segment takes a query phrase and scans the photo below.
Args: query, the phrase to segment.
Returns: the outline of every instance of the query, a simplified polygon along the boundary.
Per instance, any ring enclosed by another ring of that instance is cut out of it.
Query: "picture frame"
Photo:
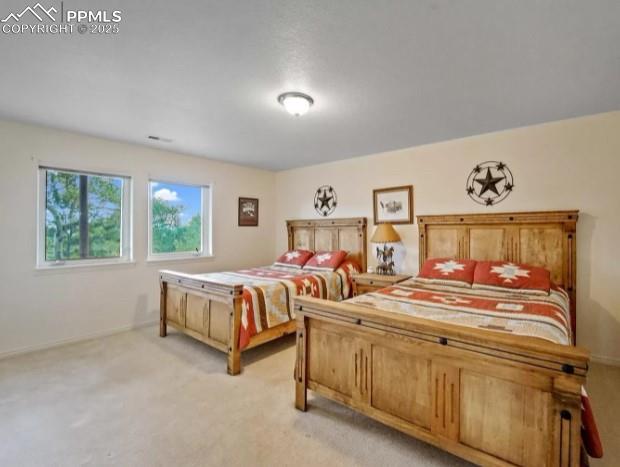
[[[238,226],[249,227],[253,227],[258,226],[259,220],[259,199],[257,198],[239,197],[238,202]]]
[[[382,223],[401,224],[412,224],[414,219],[413,198],[413,193],[414,189],[413,185],[375,189],[373,191],[373,202],[374,224],[377,225]]]

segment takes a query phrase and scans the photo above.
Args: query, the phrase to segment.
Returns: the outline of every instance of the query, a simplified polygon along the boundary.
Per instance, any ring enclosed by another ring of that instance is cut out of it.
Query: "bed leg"
[[[296,385],[296,393],[295,408],[303,412],[307,412],[307,391],[305,383],[301,383],[297,382]]]
[[[241,372],[240,355],[240,350],[230,349],[228,355],[228,362],[227,371],[229,375],[237,375]]]
[[[241,365],[240,360],[241,352],[239,348],[239,337],[241,321],[242,303],[242,297],[237,297],[233,302],[232,310],[230,316],[230,331],[227,372],[231,375],[238,375],[241,371]]]
[[[307,333],[306,318],[302,317],[297,319],[298,324],[296,338],[296,346],[297,352],[296,356],[295,373],[296,390],[295,397],[295,406],[298,410],[306,412],[307,408],[307,392],[306,369],[306,353]]]
[[[167,286],[167,282],[162,281],[160,284],[160,328],[159,333],[160,337],[166,337],[167,333],[166,316],[166,304]]]

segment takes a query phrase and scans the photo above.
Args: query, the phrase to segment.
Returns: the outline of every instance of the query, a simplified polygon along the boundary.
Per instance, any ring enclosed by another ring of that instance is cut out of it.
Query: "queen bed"
[[[589,351],[573,345],[575,336],[576,256],[576,236],[577,211],[493,214],[422,216],[418,218],[421,271],[436,270],[436,280],[422,277],[340,303],[301,297],[294,299],[297,318],[296,408],[306,411],[308,389],[463,458],[482,465],[578,466],[582,457],[582,422],[587,446],[596,452],[600,447],[596,429],[588,431],[588,414],[582,419],[582,403],[590,404],[582,395],[588,369]],[[476,278],[462,284],[441,280],[454,272],[463,273],[470,265]],[[503,290],[503,283],[516,283],[526,277],[530,288]],[[544,288],[545,269],[549,286]],[[533,280],[539,271],[544,279]]]
[[[333,270],[319,267],[308,269],[284,263],[276,263],[267,267],[245,269],[240,271],[202,274],[188,274],[167,270],[160,271],[160,336],[165,338],[169,326],[227,354],[228,358],[228,374],[235,375],[241,372],[240,356],[241,352],[295,331],[293,297],[303,295],[338,301],[350,297],[351,273],[366,269],[366,217],[322,220],[287,220],[288,249],[294,255],[299,251],[346,251],[346,258]]]

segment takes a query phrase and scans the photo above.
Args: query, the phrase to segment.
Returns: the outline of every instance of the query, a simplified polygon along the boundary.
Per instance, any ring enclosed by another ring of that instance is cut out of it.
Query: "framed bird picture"
[[[413,185],[377,189],[373,190],[373,200],[374,222],[375,225],[383,223],[400,224],[412,224],[414,219],[413,208]]]

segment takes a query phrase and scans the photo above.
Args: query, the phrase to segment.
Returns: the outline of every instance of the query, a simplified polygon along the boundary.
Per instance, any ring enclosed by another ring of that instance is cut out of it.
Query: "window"
[[[181,258],[196,256],[211,256],[210,231],[211,227],[210,214],[210,194],[211,190],[209,186],[188,185],[158,181],[150,181],[149,186],[149,259]]]
[[[83,172],[45,167],[39,167],[39,221],[38,266],[42,267],[85,264],[96,264],[127,261],[131,260],[130,235],[130,178],[122,176]]]

